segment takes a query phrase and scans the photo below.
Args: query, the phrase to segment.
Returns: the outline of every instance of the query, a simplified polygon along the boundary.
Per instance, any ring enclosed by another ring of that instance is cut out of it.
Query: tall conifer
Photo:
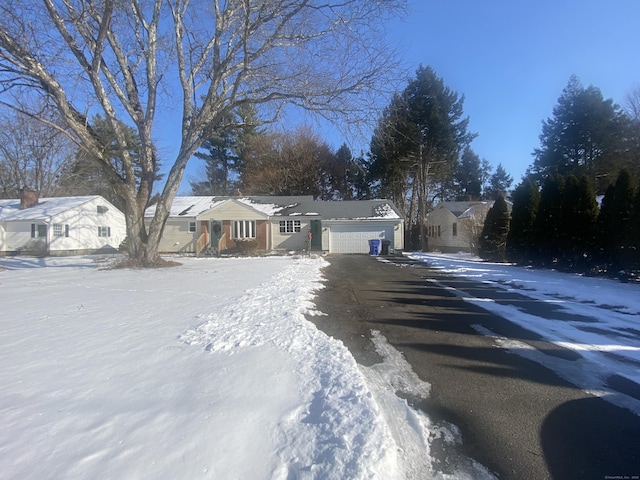
[[[533,256],[535,249],[535,222],[540,200],[540,192],[535,182],[528,176],[513,192],[513,202],[509,232],[507,238],[507,245],[506,256],[509,261],[520,263],[529,263],[533,261]]]
[[[505,260],[506,245],[509,228],[510,215],[508,207],[503,194],[499,193],[494,204],[488,212],[485,222],[484,227],[479,240],[479,255],[485,260],[501,262]]]

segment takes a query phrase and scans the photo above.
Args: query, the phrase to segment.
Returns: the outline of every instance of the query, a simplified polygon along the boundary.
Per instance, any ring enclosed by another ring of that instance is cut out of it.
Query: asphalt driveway
[[[328,334],[343,341],[360,364],[371,365],[380,361],[370,340],[372,330],[379,330],[394,347],[401,351],[420,378],[432,385],[430,399],[415,400],[415,406],[424,410],[432,420],[449,422],[459,426],[464,441],[458,452],[447,447],[438,454],[438,470],[445,472],[456,463],[459,454],[478,460],[501,479],[571,479],[640,478],[640,417],[583,392],[540,365],[496,347],[492,338],[478,334],[477,325],[483,326],[505,337],[524,341],[547,354],[570,360],[575,353],[543,341],[530,332],[463,300],[442,286],[442,274],[421,263],[399,256],[387,257],[387,263],[366,255],[328,256],[330,266],[325,270],[326,287],[319,292],[316,306],[327,315],[308,318]],[[465,291],[484,287],[471,281],[455,279]],[[526,308],[543,309],[549,306],[531,304]]]

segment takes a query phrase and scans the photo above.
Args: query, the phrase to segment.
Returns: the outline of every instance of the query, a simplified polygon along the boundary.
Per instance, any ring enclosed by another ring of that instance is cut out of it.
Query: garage
[[[394,233],[394,224],[386,222],[364,222],[360,223],[355,223],[331,225],[329,228],[329,253],[369,253],[369,240],[374,239],[384,239],[391,240],[393,245]]]

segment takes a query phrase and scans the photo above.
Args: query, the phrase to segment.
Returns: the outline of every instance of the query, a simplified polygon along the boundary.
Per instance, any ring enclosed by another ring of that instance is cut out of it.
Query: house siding
[[[271,222],[272,238],[273,250],[290,251],[299,251],[305,249],[308,236],[308,231],[310,227],[310,219],[299,216],[274,217]],[[299,220],[301,224],[300,232],[286,233],[280,233],[280,221],[286,221],[289,220],[294,221]]]
[[[429,250],[446,252],[450,253],[469,249],[469,245],[461,227],[459,219],[444,207],[440,207],[429,214],[427,225],[428,233],[429,227],[433,227],[428,238],[428,246]],[[457,235],[453,236],[453,224],[457,223]]]
[[[51,216],[43,215],[39,218],[16,220],[2,222],[2,229],[5,233],[1,238],[0,253],[5,255],[18,253],[59,256],[108,251],[116,251],[126,236],[126,228],[124,216],[117,208],[101,197],[95,197],[83,203]],[[31,224],[46,226],[46,237],[31,238]],[[109,227],[110,236],[100,237],[98,233],[98,226]],[[56,223],[62,225],[63,236],[54,236],[53,227]],[[98,206],[107,207],[102,213],[98,213]],[[42,199],[42,204],[46,205],[47,199]],[[67,224],[69,235],[65,237]]]
[[[478,238],[482,229],[487,213],[493,202],[477,202],[446,202],[437,206],[427,217],[428,247],[430,251],[439,251],[447,253],[456,253],[461,251],[475,253]],[[456,224],[456,231],[457,235],[453,235],[454,231],[453,224]],[[449,208],[457,212],[458,217]]]
[[[184,217],[182,218],[170,218],[167,220],[159,246],[159,251],[167,253],[194,253],[197,239],[201,232],[200,226],[200,222],[196,222],[196,233],[188,231],[189,222],[197,221],[192,217]]]
[[[229,200],[212,209],[197,216],[197,220],[239,220],[262,220],[267,219],[267,215],[261,213],[247,206],[233,200]]]

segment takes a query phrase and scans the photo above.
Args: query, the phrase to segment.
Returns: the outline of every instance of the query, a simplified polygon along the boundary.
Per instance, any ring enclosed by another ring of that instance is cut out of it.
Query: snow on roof
[[[24,209],[20,209],[20,199],[0,200],[0,221],[15,221],[44,220],[48,219],[63,212],[81,205],[96,198],[102,198],[98,195],[93,195],[89,196],[65,197],[44,197],[39,199],[38,204]]]
[[[400,219],[401,217],[390,202],[386,200],[328,201],[314,201],[312,196],[249,196],[245,197],[211,196],[176,196],[173,202],[170,213],[170,217],[195,217],[225,202],[232,200],[243,204],[267,216],[319,216],[325,219],[352,219],[356,220],[377,219]],[[150,206],[145,213],[146,218],[155,215],[155,206]]]
[[[228,201],[235,201],[243,204],[255,210],[268,216],[272,216],[284,209],[293,207],[301,201],[312,199],[312,197],[275,197],[261,196],[241,197],[219,196],[175,196],[170,212],[170,217],[195,217],[212,209]],[[152,217],[155,213],[156,206],[152,204],[145,212],[145,217]]]
[[[278,213],[278,215],[288,216],[301,215],[312,216],[310,215],[320,216],[326,220],[347,220],[396,219],[402,219],[391,202],[386,200],[356,200],[352,201],[314,201],[304,202],[291,208],[286,209]]]
[[[227,197],[199,196],[176,196],[173,201],[169,215],[171,217],[178,217],[182,216],[189,217],[194,217],[223,203],[229,198]],[[145,214],[146,217],[153,217],[156,210],[156,205],[152,205],[146,209]]]

